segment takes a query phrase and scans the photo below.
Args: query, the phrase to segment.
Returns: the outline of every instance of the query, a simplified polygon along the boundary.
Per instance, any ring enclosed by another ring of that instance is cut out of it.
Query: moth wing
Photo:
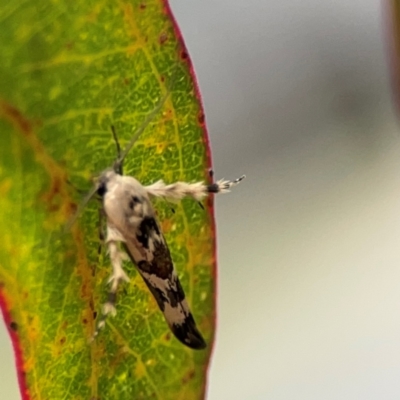
[[[131,238],[124,243],[127,253],[138,269],[147,286],[153,295],[171,330],[180,341],[191,348],[198,349],[206,348],[206,344],[196,325],[188,304],[185,298],[185,294],[175,270],[169,250],[155,218],[152,217],[143,219],[140,229],[142,236],[148,237],[148,243],[145,244],[136,238]]]

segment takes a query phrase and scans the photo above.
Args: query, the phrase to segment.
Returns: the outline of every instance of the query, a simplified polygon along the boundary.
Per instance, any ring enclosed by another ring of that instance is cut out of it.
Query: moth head
[[[107,186],[108,184],[118,173],[112,168],[113,169],[108,169],[102,172],[98,178],[96,179],[95,188],[95,192],[101,197],[103,197],[107,190]]]
[[[104,170],[98,177],[94,179],[94,184],[92,187],[83,199],[79,205],[75,213],[69,220],[65,227],[66,232],[70,229],[82,212],[85,207],[92,198],[97,194],[102,198],[107,190],[107,185],[111,178],[117,174],[111,167],[110,169]]]

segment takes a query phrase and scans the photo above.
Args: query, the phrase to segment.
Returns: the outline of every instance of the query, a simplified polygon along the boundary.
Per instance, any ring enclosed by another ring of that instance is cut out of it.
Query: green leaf
[[[0,289],[3,312],[13,339],[22,394],[25,399],[184,399],[203,399],[207,366],[213,339],[214,317],[214,233],[212,204],[210,199],[204,211],[195,201],[185,200],[172,207],[160,199],[155,205],[180,278],[199,328],[208,343],[206,351],[195,351],[185,347],[171,334],[153,298],[131,263],[125,266],[131,280],[119,293],[116,318],[112,318],[93,344],[87,343],[95,327],[95,317],[106,298],[106,283],[111,271],[110,262],[104,249],[100,250],[98,204],[95,200],[86,207],[81,217],[66,234],[64,226],[74,212],[83,192],[91,187],[91,178],[112,164],[116,154],[110,126],[114,124],[122,146],[126,143],[167,91],[171,93],[162,109],[142,134],[127,158],[124,172],[147,184],[163,178],[167,183],[179,180],[194,181],[206,179],[210,160],[201,106],[195,88],[189,59],[171,17],[168,4],[160,0],[130,1],[109,0],[76,2],[61,0],[9,0],[2,0],[0,7],[2,61],[0,65],[0,223],[3,229],[0,245]]]

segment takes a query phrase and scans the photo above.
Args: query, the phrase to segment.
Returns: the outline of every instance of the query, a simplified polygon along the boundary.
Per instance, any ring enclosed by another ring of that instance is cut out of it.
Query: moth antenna
[[[124,149],[122,153],[120,153],[117,159],[114,164],[114,170],[118,171],[117,168],[122,168],[122,164],[125,158],[139,137],[147,127],[150,123],[161,110],[170,94],[176,78],[178,65],[172,75],[170,83],[165,94],[160,100],[154,109],[148,114],[143,122],[136,131],[129,142]]]
[[[121,149],[115,129],[115,126],[113,125],[111,125],[111,129],[113,134],[113,137],[115,141],[117,150],[117,155],[119,159],[121,155]]]
[[[116,145],[117,153],[117,159],[114,165],[114,169],[118,174],[122,175],[123,171],[123,159],[121,159],[121,149],[119,141],[116,133],[115,126],[111,124],[111,128],[114,140]]]
[[[96,193],[97,189],[96,185],[92,187],[92,188],[86,195],[79,205],[75,213],[69,220],[65,227],[65,231],[69,231],[70,230],[72,226],[80,215],[87,204]]]

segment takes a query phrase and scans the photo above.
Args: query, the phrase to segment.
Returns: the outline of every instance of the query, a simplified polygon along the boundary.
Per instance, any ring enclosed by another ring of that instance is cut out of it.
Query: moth
[[[105,325],[106,317],[116,315],[116,293],[121,282],[129,282],[129,278],[123,268],[123,261],[128,259],[134,264],[161,310],[170,329],[178,340],[192,349],[205,349],[206,343],[198,329],[186,299],[184,291],[180,282],[167,244],[162,232],[151,200],[155,197],[162,197],[176,201],[188,196],[199,202],[211,194],[224,193],[244,179],[245,175],[233,181],[221,180],[211,184],[179,182],[167,184],[160,180],[148,186],[143,185],[133,177],[122,174],[123,161],[137,138],[160,109],[166,99],[162,99],[160,103],[146,119],[122,152],[113,126],[112,131],[117,147],[117,157],[113,165],[101,173],[94,187],[84,201],[82,207],[96,192],[101,200],[103,213],[106,220],[106,232],[105,243],[107,247],[112,267],[112,274],[109,280],[110,285],[107,302],[103,305],[103,314],[92,337],[94,338]]]

